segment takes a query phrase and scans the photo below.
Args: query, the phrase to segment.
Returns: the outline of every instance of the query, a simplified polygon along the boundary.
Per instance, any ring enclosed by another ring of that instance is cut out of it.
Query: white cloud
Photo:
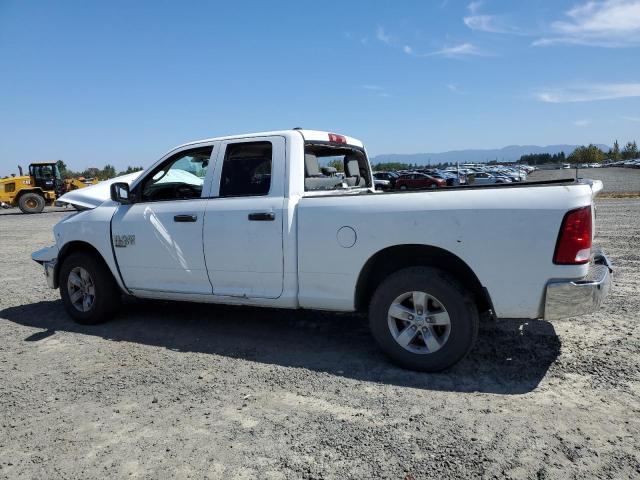
[[[504,20],[501,16],[486,14],[479,14],[479,12],[482,2],[478,1],[472,1],[467,7],[471,15],[463,17],[463,21],[467,27],[472,30],[493,33],[518,33],[517,29],[506,24]]]
[[[469,3],[467,7],[471,14],[474,15],[478,12],[483,3],[481,0],[476,0]]]
[[[567,19],[563,21],[556,21],[551,24],[552,35],[536,40],[532,45],[539,46],[545,46],[557,44],[573,44],[610,47],[626,47],[640,44],[640,0],[606,0],[601,2],[589,1],[566,12]]]
[[[410,45],[405,45],[403,48],[404,53],[416,57],[427,57],[440,56],[450,58],[458,58],[466,56],[486,56],[491,55],[487,52],[482,50],[470,43],[464,43],[451,46],[446,46],[439,50],[425,53],[417,53]]]
[[[620,116],[620,118],[628,121],[635,122],[640,122],[640,117],[630,116]]]
[[[362,85],[361,88],[369,92],[370,92],[371,95],[381,97],[390,97],[390,96],[386,91],[384,87],[378,85],[370,84],[365,84],[367,85]]]
[[[451,92],[459,95],[463,95],[467,93],[468,92],[463,91],[457,84],[445,84],[445,87]]]
[[[587,126],[591,124],[591,121],[589,120],[583,119],[581,120],[577,120],[573,122],[573,126],[574,125],[578,127],[583,127]]]
[[[466,26],[473,30],[483,31],[488,32],[496,33],[500,33],[498,28],[495,24],[495,17],[492,15],[488,15],[479,15],[464,17],[463,20]]]
[[[376,33],[376,37],[379,41],[388,45],[392,43],[392,37],[386,33],[385,29],[383,27],[379,26],[377,29]]]
[[[478,47],[470,43],[463,43],[458,45],[450,46],[446,46],[441,49],[437,51],[425,54],[424,56],[441,56],[448,57],[475,56],[486,55],[486,52],[481,51]]]
[[[425,53],[419,53],[410,45],[406,44],[402,44],[394,37],[388,34],[383,26],[379,26],[376,31],[376,37],[378,41],[385,44],[402,50],[405,54],[416,57],[422,57],[441,56],[451,58],[467,56],[476,56],[488,55],[490,54],[480,49],[471,43],[463,43],[451,46],[446,46],[439,50]]]
[[[579,86],[575,87],[542,89],[537,91],[535,95],[538,100],[547,103],[565,103],[615,99],[633,97],[640,97],[640,83],[614,83],[610,84],[596,84]]]

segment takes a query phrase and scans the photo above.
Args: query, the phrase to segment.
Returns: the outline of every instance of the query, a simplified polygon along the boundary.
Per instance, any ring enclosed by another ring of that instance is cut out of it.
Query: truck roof
[[[231,140],[256,137],[269,136],[287,136],[295,134],[301,134],[305,141],[316,141],[329,142],[332,135],[344,138],[346,144],[363,148],[363,144],[359,139],[344,135],[326,131],[301,129],[296,128],[287,130],[260,132],[216,137],[189,142],[175,148],[181,148],[189,145],[207,142]]]

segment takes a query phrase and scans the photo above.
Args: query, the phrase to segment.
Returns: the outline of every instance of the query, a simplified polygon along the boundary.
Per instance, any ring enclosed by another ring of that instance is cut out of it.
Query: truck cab
[[[45,191],[54,191],[61,196],[64,192],[64,186],[60,172],[56,163],[54,162],[46,162],[44,163],[33,163],[29,165],[29,172],[30,176],[33,180],[33,185]]]

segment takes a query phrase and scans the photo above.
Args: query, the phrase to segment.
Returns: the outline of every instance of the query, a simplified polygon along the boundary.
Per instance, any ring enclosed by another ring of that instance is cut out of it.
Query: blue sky
[[[300,126],[349,134],[364,140],[370,154],[432,152],[468,148],[494,148],[511,144],[604,143],[640,138],[640,0],[575,1],[349,1],[200,2],[190,1],[0,1],[0,175],[16,171],[15,164],[62,158],[72,167],[148,165],[174,145],[199,138]]]

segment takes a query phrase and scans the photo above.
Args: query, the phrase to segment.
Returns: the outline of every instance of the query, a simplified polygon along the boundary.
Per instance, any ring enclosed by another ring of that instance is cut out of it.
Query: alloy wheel
[[[413,291],[400,294],[391,304],[388,311],[388,326],[394,340],[405,349],[413,353],[422,354],[431,354],[441,349],[448,340],[451,329],[451,324],[449,315],[443,304],[434,297],[424,292]]]
[[[95,286],[92,278],[88,271],[82,267],[75,267],[70,272],[68,277],[67,286],[70,301],[75,308],[81,312],[88,312],[91,308],[95,300]]]

